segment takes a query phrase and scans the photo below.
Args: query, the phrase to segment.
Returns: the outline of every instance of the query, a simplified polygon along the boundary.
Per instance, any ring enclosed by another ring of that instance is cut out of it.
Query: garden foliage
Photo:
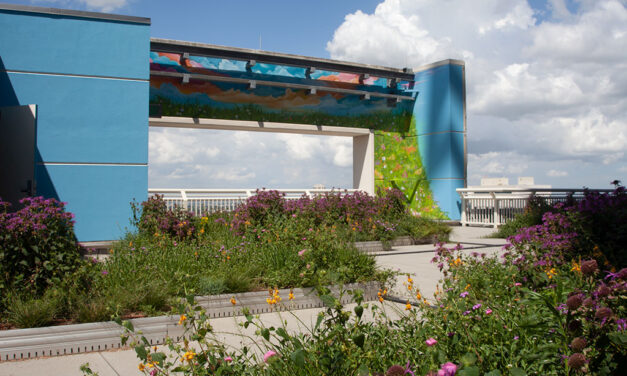
[[[613,193],[603,196],[587,195],[581,203],[557,206],[543,215],[541,224],[526,228],[508,239],[509,243],[501,253],[489,255],[466,251],[460,246],[448,248],[442,243],[437,244],[433,260],[444,276],[434,297],[426,301],[409,275],[405,284],[408,298],[406,306],[392,305],[385,302],[386,289],[380,290],[380,302],[365,304],[359,291],[347,291],[354,296],[354,307],[345,307],[324,288],[319,288],[320,297],[328,307],[306,333],[289,333],[285,327],[267,327],[257,318],[247,314],[241,325],[256,327],[258,338],[253,347],[234,350],[216,340],[206,314],[199,308],[194,308],[192,299],[180,304],[181,320],[195,346],[188,342],[167,344],[173,356],[168,356],[158,348],[152,348],[140,338],[135,344],[140,363],[139,368],[147,374],[230,375],[466,375],[619,375],[627,368],[627,270],[621,262],[621,249],[612,247],[624,234],[599,232],[591,221],[600,213],[611,218],[622,218],[624,214],[624,190],[619,186]],[[391,309],[407,312],[401,319],[392,320],[387,312]]]
[[[4,296],[10,288],[28,293],[39,294],[51,285],[58,284],[65,275],[77,269],[81,263],[80,247],[77,243],[73,230],[73,214],[66,212],[63,203],[53,199],[45,199],[41,197],[29,197],[19,201],[24,207],[14,212],[8,211],[10,204],[0,199],[0,291]]]
[[[64,264],[54,266],[52,278],[32,294],[26,294],[18,281],[9,286],[3,298],[5,320],[16,326],[43,326],[56,321],[83,322],[107,320],[114,316],[146,316],[169,311],[176,298],[187,294],[202,295],[241,292],[270,288],[300,287],[388,279],[390,272],[376,270],[374,258],[360,252],[352,245],[355,240],[388,240],[397,234],[430,237],[437,233],[444,239],[448,231],[447,227],[419,218],[412,218],[394,192],[376,198],[360,193],[346,195],[332,194],[310,199],[286,200],[277,191],[259,191],[233,213],[216,213],[198,217],[179,209],[169,210],[161,197],[155,196],[134,207],[133,223],[137,225],[138,232],[129,234],[112,247],[107,258],[81,262],[75,242],[62,243],[49,239],[45,232],[27,232],[34,239],[48,239],[38,248]],[[59,228],[48,223],[55,218],[64,218],[66,226],[71,225],[70,214],[55,211],[47,206],[58,205],[53,201],[35,199],[36,206],[29,210],[47,212],[40,219],[47,229]],[[76,251],[75,259],[57,256],[59,252]],[[5,214],[2,220],[8,223],[13,214]],[[71,226],[64,232],[54,230],[59,234],[71,234]],[[16,231],[8,231],[3,236],[16,236]],[[37,264],[25,270],[38,272]],[[42,205],[49,209],[33,209]]]

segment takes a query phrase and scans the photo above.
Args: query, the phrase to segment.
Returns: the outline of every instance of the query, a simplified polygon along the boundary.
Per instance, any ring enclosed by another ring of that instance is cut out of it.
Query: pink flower
[[[437,342],[437,340],[433,338],[430,338],[425,341],[425,342],[429,347],[434,346]]]
[[[303,255],[303,254],[308,250],[304,249],[298,252],[298,256],[302,257]]]
[[[469,292],[467,291],[463,291],[465,292],[462,292],[459,296],[463,298],[469,295]]]
[[[227,362],[231,362],[233,361],[232,357],[228,356],[223,359]]]
[[[488,308],[485,312],[487,314],[485,315],[490,315],[493,311],[492,310]]]
[[[513,284],[515,285],[513,286],[518,286],[516,287],[522,286],[522,283],[517,282]]]
[[[438,376],[454,376],[457,370],[457,366],[453,363],[449,362],[446,363],[441,365],[441,369],[438,372]]]
[[[269,359],[277,355],[276,351],[270,350],[264,354],[264,362],[268,363]]]
[[[158,375],[157,374],[158,370],[155,368],[154,368],[151,370],[149,375],[152,376]]]

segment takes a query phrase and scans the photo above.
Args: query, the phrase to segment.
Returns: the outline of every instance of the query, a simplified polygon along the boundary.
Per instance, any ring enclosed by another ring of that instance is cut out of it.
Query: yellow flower
[[[548,278],[550,279],[557,274],[555,268],[550,268],[552,269],[547,269],[545,272]]]
[[[464,290],[468,290],[469,289],[471,285],[469,284],[467,284]]]
[[[205,231],[204,228],[201,228],[200,231],[201,234],[204,234]]]
[[[411,310],[412,308],[412,307],[409,301],[407,301],[405,308],[405,310]]]
[[[383,303],[384,300],[383,297],[379,296],[378,300],[379,300],[380,303]]]
[[[230,300],[230,301],[232,305],[236,305],[236,300],[233,296]]]
[[[208,222],[208,217],[205,216],[201,218],[201,222]]]
[[[294,298],[293,290],[290,290],[290,292],[288,298],[289,300],[293,300]]]
[[[573,261],[571,271],[580,272],[581,270],[580,264],[576,262]]]
[[[160,235],[158,231],[156,233],[155,231],[154,237],[159,237]]]
[[[133,246],[133,242],[131,240],[129,243],[129,247],[132,247]]]
[[[141,362],[138,366],[139,371],[144,371],[145,367],[146,366],[142,363]]]
[[[407,277],[407,282],[410,284],[414,283],[413,282],[413,280],[410,276],[409,274]]]
[[[456,266],[458,266],[462,264],[462,262],[460,258],[456,258],[453,263]]]
[[[422,297],[420,292],[418,291],[416,294],[416,299],[419,301],[421,298]]]
[[[187,318],[184,314],[182,315],[181,315],[179,320],[178,325],[182,325],[185,320],[186,322]]]
[[[188,350],[181,358],[181,360],[185,360],[190,361],[195,357],[196,353],[193,352]]]

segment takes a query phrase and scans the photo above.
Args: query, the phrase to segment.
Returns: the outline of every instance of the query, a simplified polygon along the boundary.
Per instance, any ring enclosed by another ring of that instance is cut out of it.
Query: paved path
[[[89,363],[92,369],[102,376],[112,376],[141,375],[137,368],[138,362],[134,350],[119,350],[16,361],[0,362],[0,376],[22,376],[33,375],[64,376],[81,375],[79,368],[83,363]],[[423,297],[432,298],[441,275],[437,267],[430,262],[435,253],[433,245],[398,246],[389,251],[376,254],[377,262],[380,266],[411,274],[416,287],[420,288]],[[505,243],[504,239],[488,239],[483,237],[495,231],[490,228],[468,227],[453,227],[450,247],[459,241],[469,253],[473,251],[491,253],[498,252]],[[272,325],[279,326],[282,320],[287,321],[288,330],[305,330],[313,325],[320,309],[295,310],[298,319],[287,313],[281,313],[281,317],[274,313],[260,315],[261,320],[268,326]],[[255,330],[251,327],[245,331],[236,324],[241,318],[223,318],[210,321],[216,331],[224,332],[219,337],[228,345],[238,347],[244,343],[250,346],[255,344],[250,340],[230,333],[252,334]],[[386,310],[393,316],[402,311],[402,305],[386,302]],[[393,289],[397,295],[405,291],[402,282],[406,280],[406,275],[398,276],[397,286]],[[364,317],[369,316],[365,311]]]

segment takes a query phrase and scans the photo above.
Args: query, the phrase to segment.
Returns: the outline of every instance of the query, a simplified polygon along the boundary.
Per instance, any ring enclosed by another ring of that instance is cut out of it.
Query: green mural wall
[[[431,218],[442,219],[448,219],[447,215],[441,211],[434,199],[424,167],[422,163],[418,148],[417,136],[414,122],[413,120],[408,132],[375,131],[375,186],[377,190],[382,190],[394,188],[400,189],[404,194],[410,209],[414,214]]]

